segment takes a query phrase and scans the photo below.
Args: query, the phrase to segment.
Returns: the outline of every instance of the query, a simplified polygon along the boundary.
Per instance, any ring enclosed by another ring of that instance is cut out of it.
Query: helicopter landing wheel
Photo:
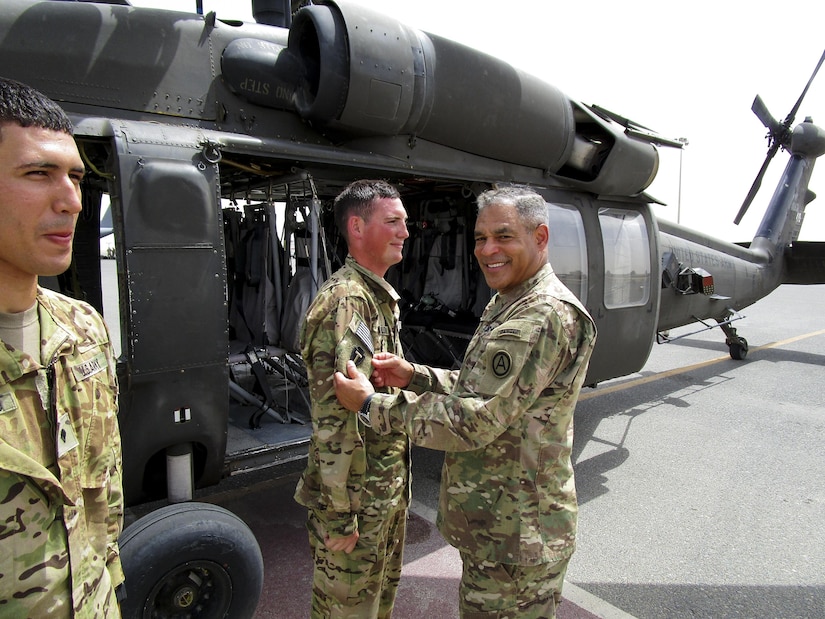
[[[729,352],[732,359],[737,360],[743,360],[746,358],[748,351],[748,341],[744,338],[737,338],[737,340],[733,341],[729,344]]]
[[[163,507],[138,520],[124,531],[119,542],[123,569],[126,576],[126,597],[121,606],[124,619],[219,619],[225,617],[249,619],[254,615],[263,585],[263,562],[260,549],[254,535],[240,518],[219,506],[189,502]]]

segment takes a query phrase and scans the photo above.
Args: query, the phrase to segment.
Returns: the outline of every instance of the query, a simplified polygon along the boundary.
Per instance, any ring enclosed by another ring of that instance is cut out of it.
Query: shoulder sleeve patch
[[[511,320],[495,328],[485,335],[478,360],[473,369],[474,378],[477,382],[477,392],[486,396],[510,397],[515,384],[522,375],[529,358],[530,352],[541,333],[540,325],[528,320]]]
[[[494,375],[498,378],[503,378],[509,375],[512,369],[512,359],[509,352],[502,350],[498,350],[493,356],[491,360],[491,369]]]

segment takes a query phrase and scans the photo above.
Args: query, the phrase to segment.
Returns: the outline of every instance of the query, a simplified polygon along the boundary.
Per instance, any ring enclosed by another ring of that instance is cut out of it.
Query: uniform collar
[[[44,362],[49,363],[65,351],[73,349],[78,343],[78,339],[63,327],[62,323],[65,319],[65,311],[61,310],[54,302],[53,293],[38,287],[36,303],[40,328],[41,350],[41,358]],[[3,343],[0,347],[0,384],[11,383],[26,374],[39,369],[43,367],[40,362],[22,351],[10,350]]]
[[[489,308],[497,313],[512,304],[549,277],[553,276],[554,272],[550,262],[541,267],[537,273],[512,289],[506,293],[496,293],[490,303]]]
[[[77,346],[79,339],[64,326],[70,319],[65,310],[55,303],[54,293],[39,287],[37,296],[41,336],[41,358],[45,360],[54,359],[59,353]]]
[[[378,276],[374,273],[359,264],[351,255],[347,255],[345,262],[349,266],[357,271],[369,284],[373,288],[377,288],[383,291],[396,303],[400,300],[400,296],[390,284],[385,279]]]

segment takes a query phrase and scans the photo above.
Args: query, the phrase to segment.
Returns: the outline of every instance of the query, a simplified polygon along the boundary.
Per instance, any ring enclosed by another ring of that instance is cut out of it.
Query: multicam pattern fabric
[[[397,394],[375,394],[370,407],[371,426],[380,432],[403,427],[415,444],[446,451],[437,524],[447,542],[479,560],[525,565],[559,561],[571,555],[575,545],[577,506],[571,456],[573,440],[573,413],[595,341],[595,325],[585,309],[546,265],[533,277],[505,295],[496,294],[485,309],[478,328],[469,344],[461,370],[447,371],[414,364],[415,373],[408,389]]]
[[[389,284],[347,257],[346,263],[322,286],[307,312],[301,335],[301,350],[308,374],[312,411],[313,432],[310,443],[307,467],[296,489],[295,500],[310,509],[309,529],[316,565],[316,583],[321,577],[336,587],[314,587],[312,617],[389,616],[400,573],[402,554],[401,544],[382,565],[368,558],[374,549],[370,539],[382,540],[400,512],[406,513],[409,496],[409,440],[400,429],[381,435],[358,422],[357,417],[341,406],[335,396],[333,377],[335,371],[346,371],[346,362],[352,359],[363,373],[371,374],[373,354],[382,350],[402,355],[398,319],[398,295]],[[332,559],[319,542],[325,535],[343,537],[357,531],[363,536],[351,556]],[[352,607],[363,608],[375,602],[383,611],[377,615],[360,615]]]
[[[387,619],[391,617],[402,569],[403,549],[406,536],[406,510],[396,509],[379,518],[359,517],[359,541],[350,554],[328,549],[321,534],[324,527],[323,523],[316,521],[316,512],[310,510],[308,526],[310,544],[315,564],[313,575],[313,590],[310,613],[310,619]]]
[[[0,615],[11,617],[48,617],[109,618],[121,617],[114,589],[124,581],[117,544],[122,525],[123,512],[121,447],[117,421],[117,378],[108,333],[103,321],[91,306],[43,289],[38,289],[37,300],[41,334],[41,357],[45,364],[0,342]]]
[[[570,558],[553,563],[542,563],[534,565],[518,565],[477,560],[472,554],[461,553],[463,573],[459,589],[461,619],[488,619],[492,616],[498,619],[549,619],[556,616],[556,608],[562,602],[561,591]]]

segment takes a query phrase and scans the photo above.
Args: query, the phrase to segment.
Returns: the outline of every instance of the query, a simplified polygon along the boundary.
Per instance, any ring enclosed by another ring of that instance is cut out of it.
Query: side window
[[[604,248],[605,268],[604,302],[607,308],[615,308],[644,305],[650,300],[650,276],[651,268],[647,227],[642,214],[635,211],[613,208],[601,208],[599,214]]]
[[[583,303],[587,303],[586,294],[588,289],[587,252],[586,238],[583,223],[579,211],[571,206],[548,204],[548,223],[550,231],[549,252],[549,260],[558,276],[576,297]]]
[[[101,209],[100,230],[100,265],[103,301],[103,309],[102,314],[109,328],[115,359],[119,358],[123,350],[121,334],[120,300],[119,281],[117,271],[116,252],[117,237],[113,228],[112,206],[108,194],[103,197],[103,205]]]

